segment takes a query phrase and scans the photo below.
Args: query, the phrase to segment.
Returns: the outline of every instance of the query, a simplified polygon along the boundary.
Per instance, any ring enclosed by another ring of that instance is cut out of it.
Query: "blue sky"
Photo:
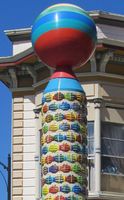
[[[35,19],[40,12],[47,7],[56,3],[72,3],[80,6],[84,9],[89,11],[90,10],[102,10],[106,12],[109,12],[116,13],[124,15],[124,0],[61,0],[63,1],[57,0],[1,0],[0,3],[0,57],[7,56],[12,54],[12,47],[11,43],[5,35],[3,30],[22,28],[30,27],[33,23]],[[0,161],[4,162],[5,164],[7,161],[7,155],[10,150],[11,142],[10,144],[11,138],[11,94],[7,88],[1,83],[0,84]],[[6,188],[1,176],[0,174],[0,200],[6,200],[7,198],[6,192]],[[5,169],[4,171],[0,165],[0,169],[6,176]]]

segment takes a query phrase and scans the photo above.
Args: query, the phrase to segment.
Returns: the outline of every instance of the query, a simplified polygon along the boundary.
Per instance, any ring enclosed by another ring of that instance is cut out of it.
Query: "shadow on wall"
[[[104,110],[102,110],[102,121],[106,121],[116,123],[123,123],[124,121],[124,109],[110,108],[104,108]]]
[[[119,85],[114,85],[105,84],[101,85],[101,96],[107,101],[111,103],[111,101],[114,105],[114,103],[118,105],[121,104],[123,104],[124,100],[124,91],[123,87]],[[108,121],[118,123],[123,123],[124,119],[124,109],[120,108],[114,108],[114,106],[112,107],[110,107],[102,109],[102,120],[104,121]]]

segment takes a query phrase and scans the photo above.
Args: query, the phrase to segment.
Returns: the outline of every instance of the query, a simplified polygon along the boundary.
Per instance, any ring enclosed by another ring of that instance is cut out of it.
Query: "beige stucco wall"
[[[112,83],[114,84],[108,83],[110,84],[105,83],[103,84],[99,84],[101,85],[100,90],[100,95],[103,99],[103,104],[101,110],[101,120],[104,121],[116,123],[124,123],[124,89],[123,85]]]
[[[24,98],[22,97],[18,97],[20,98],[13,98],[13,130],[12,132],[13,136],[12,144],[13,142],[12,155],[12,190],[13,200],[22,200],[21,197],[23,193],[23,131],[23,121],[24,103]]]
[[[35,178],[36,174],[35,161],[36,143],[35,116],[34,110],[35,106],[35,100],[34,95],[28,95],[30,96],[13,97],[13,134],[12,139],[13,137],[12,160],[12,200],[35,200]]]
[[[110,83],[101,83],[100,86],[101,86],[100,89],[100,95],[103,99],[117,103],[121,104],[120,103],[124,104],[124,86],[123,84],[119,84],[113,83],[114,84]]]

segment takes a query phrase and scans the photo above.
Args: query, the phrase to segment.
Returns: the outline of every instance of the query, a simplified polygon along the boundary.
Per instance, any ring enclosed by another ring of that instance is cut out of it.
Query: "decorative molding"
[[[124,104],[120,104],[110,103],[106,102],[105,105],[106,108],[117,109],[119,109],[124,110]]]
[[[5,74],[0,74],[0,81],[1,81],[8,86],[9,84],[9,87],[12,87],[12,80],[8,74],[9,73]]]
[[[107,45],[105,46],[112,48],[110,47],[115,47],[119,49],[122,49],[123,51],[124,47],[124,41],[116,40],[108,38],[101,38],[99,39],[98,37],[98,46],[100,44]]]
[[[120,55],[116,53],[112,56],[111,56],[109,60],[115,62],[117,62],[121,64],[124,63],[124,55]],[[99,52],[99,53],[96,54],[96,59],[101,59],[102,55],[103,54]],[[112,51],[113,53],[115,52],[113,51]]]
[[[35,84],[37,80],[37,75],[36,71],[35,71],[33,66],[26,66],[26,68],[28,72],[32,78],[33,80],[33,84]]]
[[[92,57],[90,59],[91,68],[91,72],[96,72],[97,71],[97,67],[96,63],[95,52]]]
[[[101,198],[110,199],[110,198],[116,200],[114,199],[123,200],[124,198],[124,193],[110,192],[101,192],[100,195]]]
[[[100,191],[101,192],[97,193],[94,191],[95,192],[89,191],[88,199],[94,199],[92,200],[97,199],[102,199],[100,198],[106,199],[110,199],[111,197],[111,200],[113,199],[114,200],[118,199],[119,200],[123,200],[124,196],[124,193],[109,192],[106,192],[102,191],[104,192]]]
[[[50,76],[52,76],[52,75],[54,71],[54,70],[50,68]]]
[[[38,120],[39,116],[39,115],[41,111],[41,106],[37,108],[36,108],[33,110],[35,114],[35,118],[37,118]]]
[[[46,78],[32,85],[34,88],[35,88],[48,82],[49,81],[49,77],[47,78]]]
[[[112,51],[109,51],[105,52],[102,56],[100,63],[100,72],[105,72],[106,70],[106,66],[111,57],[113,57],[113,52]]]
[[[101,98],[96,98],[93,100],[94,104],[94,108],[97,109],[97,108],[100,109],[102,107],[103,103],[103,99]]]
[[[22,40],[20,41],[30,40],[31,28],[26,28],[22,29],[18,29],[10,30],[5,30],[4,32],[8,37],[10,40],[10,41],[14,42],[18,41]]]
[[[124,76],[123,75],[119,75],[107,73],[102,72],[104,73],[100,72],[96,72],[90,73],[92,72],[87,72],[85,73],[76,73],[76,76],[79,77],[89,77],[87,76],[92,77],[96,77],[97,76],[109,78],[113,78],[117,79],[124,80]]]
[[[11,78],[12,80],[12,86],[13,88],[17,88],[18,87],[18,83],[16,74],[16,70],[12,68],[13,69],[10,69],[8,70]]]
[[[35,90],[31,87],[21,87],[19,88],[11,88],[11,92],[22,92],[33,91]]]
[[[38,58],[38,62],[33,65],[33,68],[37,70],[41,68],[46,67]]]

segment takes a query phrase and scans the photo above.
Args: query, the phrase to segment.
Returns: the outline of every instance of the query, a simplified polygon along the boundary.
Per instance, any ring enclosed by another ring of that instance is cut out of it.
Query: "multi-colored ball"
[[[66,66],[67,68],[74,67],[72,68],[80,67],[80,65],[86,63],[89,58],[93,52],[95,48],[96,40],[96,28],[94,22],[88,14],[84,10],[77,6],[70,4],[57,4],[50,7],[45,10],[39,15],[34,24],[32,30],[32,40],[33,46],[37,54],[42,61],[47,65],[55,69],[62,66]]]

